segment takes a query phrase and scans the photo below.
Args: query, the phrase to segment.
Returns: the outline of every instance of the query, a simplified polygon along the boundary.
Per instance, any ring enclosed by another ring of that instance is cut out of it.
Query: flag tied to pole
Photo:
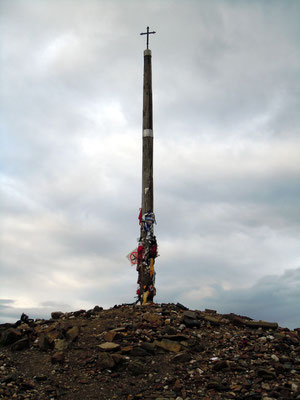
[[[138,256],[138,251],[137,251],[138,249],[137,248],[135,249],[126,256],[130,262],[132,266],[137,264]]]

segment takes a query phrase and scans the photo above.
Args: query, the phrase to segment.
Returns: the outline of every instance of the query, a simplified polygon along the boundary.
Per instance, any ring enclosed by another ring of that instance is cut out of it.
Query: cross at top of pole
[[[140,33],[140,35],[147,35],[147,48],[148,50],[149,40],[149,34],[153,34],[157,33],[155,31],[149,32],[149,27],[147,27],[147,32],[143,33]]]

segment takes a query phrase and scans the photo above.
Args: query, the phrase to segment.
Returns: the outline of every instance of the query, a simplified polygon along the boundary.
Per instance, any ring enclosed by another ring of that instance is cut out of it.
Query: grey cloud
[[[21,314],[23,313],[27,314],[30,318],[37,319],[37,318],[48,319],[51,317],[51,312],[53,311],[64,310],[64,312],[70,311],[73,309],[69,305],[62,303],[55,302],[49,301],[51,302],[45,302],[41,303],[40,307],[22,307],[14,306],[15,300],[9,300],[9,302],[4,301],[4,304],[2,305],[2,301],[0,298],[0,312],[1,318],[0,323],[7,323],[5,322],[13,323],[20,319]]]
[[[235,313],[241,315],[246,315],[257,320],[265,320],[277,322],[280,326],[292,329],[298,328],[300,325],[298,300],[300,295],[299,289],[300,269],[293,269],[287,270],[281,275],[271,275],[265,276],[253,285],[242,288],[230,288],[224,289],[221,285],[211,281],[209,282],[205,276],[195,283],[190,285],[189,292],[183,287],[175,287],[171,285],[162,288],[163,293],[174,302],[179,301],[191,308],[203,310],[206,308],[214,308],[220,313]],[[229,283],[232,277],[228,277]],[[162,284],[166,283],[164,279]]]
[[[291,96],[298,81],[295,66],[299,64],[299,48],[296,42],[296,36],[293,27],[297,26],[297,16],[299,12],[298,7],[291,7],[288,12],[283,13],[280,5],[270,8],[267,4],[251,7],[245,3],[241,6],[231,7],[224,7],[224,3],[219,7],[214,8],[219,20],[202,30],[204,16],[199,12],[199,22],[197,30],[189,37],[179,30],[177,34],[181,36],[181,42],[186,41],[184,53],[179,58],[174,51],[174,56],[170,63],[172,67],[178,63],[182,67],[180,76],[160,71],[165,87],[171,88],[171,96],[167,98],[161,95],[162,102],[157,109],[158,113],[172,114],[173,130],[177,126],[182,129],[194,129],[196,123],[231,128],[247,122],[258,115],[265,116],[270,115],[269,125],[276,129],[272,121],[278,113],[288,122],[292,113],[298,109],[299,97],[292,96],[297,103],[291,108],[284,108],[285,99]],[[180,116],[185,116],[189,118],[182,118],[179,125]],[[288,35],[290,44],[285,41]],[[162,84],[157,87],[162,91]],[[272,18],[267,17],[271,11]],[[181,64],[186,62],[186,68]],[[185,101],[180,101],[180,97]]]
[[[10,307],[14,302],[13,300],[9,299],[0,299],[0,303],[1,307]]]
[[[283,327],[287,326],[291,329],[299,327],[300,323],[298,301],[300,294],[300,268],[297,269],[287,270],[281,275],[272,275],[264,277],[251,287],[246,289],[224,290],[218,286],[216,289],[216,295],[212,298],[204,300],[206,305],[210,304],[217,308],[221,312],[234,312],[238,314],[245,314],[255,319],[264,319],[268,318],[279,323]]]
[[[4,78],[0,96],[3,134],[1,152],[3,165],[1,178],[2,204],[1,252],[2,262],[0,271],[4,298],[17,300],[6,305],[15,309],[22,299],[33,310],[63,307],[81,308],[125,302],[132,299],[136,283],[136,273],[124,256],[135,247],[139,230],[137,219],[140,200],[142,78],[144,39],[139,34],[148,25],[158,33],[150,40],[153,56],[155,159],[154,170],[155,184],[156,229],[161,255],[157,261],[158,301],[177,301],[187,299],[192,305],[193,296],[215,294],[232,281],[232,291],[240,285],[251,285],[264,276],[298,266],[299,245],[296,239],[299,228],[298,202],[299,194],[299,95],[299,2],[259,2],[153,1],[149,2],[97,1],[75,2],[70,0],[36,1],[1,1],[1,73]]]

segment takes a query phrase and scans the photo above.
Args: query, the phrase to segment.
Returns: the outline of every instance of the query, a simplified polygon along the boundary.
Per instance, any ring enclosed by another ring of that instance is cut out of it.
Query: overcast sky
[[[300,209],[300,2],[296,0],[212,0],[208,1],[194,0],[0,0],[0,37],[1,221],[0,322],[16,321],[23,311],[31,317],[49,317],[51,312],[93,308],[97,304],[105,308],[134,301],[137,273],[125,257],[136,245],[139,234],[138,215],[141,198],[143,52],[145,48],[145,36],[138,35],[148,27],[158,33],[150,37],[153,71],[154,131],[154,178],[156,226],[160,257],[156,261],[157,302],[180,302],[193,309],[215,308],[220,313],[234,312],[254,318],[275,321],[290,328],[300,327]]]

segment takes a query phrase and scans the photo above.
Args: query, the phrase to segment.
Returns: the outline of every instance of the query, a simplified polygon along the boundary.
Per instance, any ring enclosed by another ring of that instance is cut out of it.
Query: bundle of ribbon
[[[155,276],[156,274],[154,268],[155,260],[158,255],[157,249],[158,249],[156,238],[154,235],[154,223],[156,225],[155,214],[151,212],[148,212],[142,215],[142,210],[140,209],[139,217],[140,233],[140,237],[138,240],[138,247],[135,249],[127,256],[132,265],[136,265],[136,269],[138,273],[138,277],[137,284],[138,282],[137,297],[141,304],[145,304],[153,301],[154,296],[156,295],[155,282]]]

